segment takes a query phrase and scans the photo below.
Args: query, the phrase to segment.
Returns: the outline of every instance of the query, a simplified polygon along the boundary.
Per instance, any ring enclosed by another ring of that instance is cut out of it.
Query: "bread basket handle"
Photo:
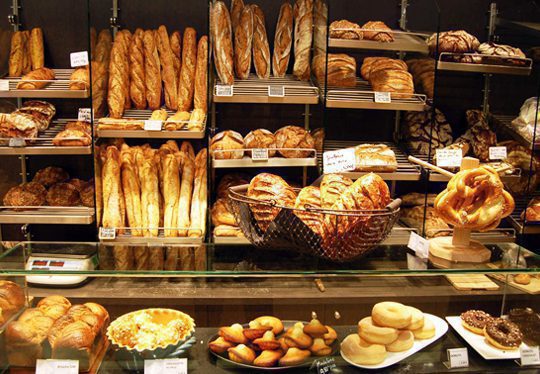
[[[399,209],[400,206],[402,202],[403,201],[399,198],[397,198],[390,202],[386,207],[387,209],[391,211],[395,211],[395,210]]]

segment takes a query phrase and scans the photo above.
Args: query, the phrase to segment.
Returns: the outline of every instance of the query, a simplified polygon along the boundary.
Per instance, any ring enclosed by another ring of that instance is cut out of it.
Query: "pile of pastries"
[[[174,140],[169,140],[158,149],[153,149],[150,145],[130,146],[122,141],[101,145],[96,152],[99,156],[97,163],[96,197],[98,222],[102,227],[116,228],[118,234],[124,233],[126,226],[132,236],[157,237],[160,233],[160,228],[163,228],[163,235],[167,237],[202,237],[206,229],[207,188],[207,151],[205,147],[196,154],[191,143],[185,141],[179,146]]]
[[[83,206],[90,207],[94,207],[94,180],[86,181],[76,178],[70,178],[69,174],[61,168],[51,166],[40,170],[35,174],[33,179],[29,182],[10,188],[4,196],[3,200],[4,206],[15,207],[53,206],[66,207]]]
[[[18,109],[8,114],[0,113],[0,138],[17,138],[32,139],[37,138],[39,133],[48,129],[56,113],[56,109],[51,103],[38,100],[27,101]]]
[[[517,350],[521,344],[523,339],[523,335],[518,325],[510,319],[493,317],[488,313],[481,310],[468,310],[460,315],[462,325],[468,330],[476,334],[484,336],[489,344],[499,349],[508,350]]]
[[[244,236],[238,225],[238,224],[234,215],[231,211],[227,202],[229,192],[228,188],[246,184],[249,184],[249,179],[245,176],[241,174],[228,174],[222,177],[217,187],[216,200],[211,209],[211,217],[214,228],[214,236],[223,237],[242,237]]]
[[[374,305],[371,316],[364,318],[358,322],[358,333],[348,335],[341,344],[341,353],[351,361],[359,365],[375,365],[384,361],[388,352],[401,352],[409,350],[413,347],[415,340],[424,340],[433,338],[437,332],[434,323],[418,309],[395,302],[379,302]]]
[[[277,155],[287,158],[302,158],[315,157],[315,150],[322,147],[324,132],[315,130],[311,133],[307,130],[298,126],[286,126],[281,128],[274,133],[266,129],[259,129],[251,131],[244,138],[240,133],[230,130],[223,131],[215,135],[210,141],[210,150],[211,154],[214,159],[241,159],[246,155],[251,157],[251,149],[268,149],[268,156],[273,157]]]
[[[20,310],[25,304],[25,295],[22,289],[18,284],[11,281],[0,280],[0,325],[3,325],[6,321]]]
[[[332,345],[337,338],[337,333],[332,327],[322,324],[318,319],[313,319],[307,324],[299,322],[285,330],[283,322],[278,318],[271,316],[261,316],[253,320],[245,327],[239,323],[219,328],[219,337],[209,342],[208,347],[212,352],[227,357],[232,361],[247,365],[258,366],[256,367],[297,366],[303,364],[311,356],[321,357],[332,354]]]

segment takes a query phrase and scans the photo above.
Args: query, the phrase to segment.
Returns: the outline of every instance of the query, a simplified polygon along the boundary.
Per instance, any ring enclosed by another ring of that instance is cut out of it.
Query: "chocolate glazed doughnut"
[[[514,323],[508,320],[501,318],[496,318],[490,323],[488,323],[484,329],[484,333],[489,343],[498,348],[508,350],[518,349],[521,344],[523,336],[518,326]]]
[[[484,329],[487,324],[493,321],[493,317],[489,314],[483,311],[479,310],[470,310],[461,314],[461,318],[463,326],[467,329],[477,334],[482,335],[484,334]]]

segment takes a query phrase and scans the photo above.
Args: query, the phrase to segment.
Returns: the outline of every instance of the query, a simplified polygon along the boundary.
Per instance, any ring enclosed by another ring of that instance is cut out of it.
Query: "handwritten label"
[[[26,145],[25,139],[23,138],[10,138],[9,141],[9,147],[25,147]]]
[[[334,358],[332,357],[328,357],[320,359],[319,359],[313,362],[311,369],[315,369],[316,374],[328,374],[332,373],[332,370],[337,368],[337,366]]]
[[[524,366],[540,365],[540,355],[539,346],[529,347],[521,344],[520,349],[520,355],[521,365]]]
[[[423,258],[428,258],[429,252],[429,241],[414,232],[411,232],[408,244],[407,246],[415,252],[418,257]]]
[[[92,120],[92,109],[90,108],[79,108],[78,115],[78,121],[87,122],[89,122],[89,124]]]
[[[437,166],[442,167],[460,167],[462,162],[463,154],[461,149],[436,149],[436,158]]]
[[[269,157],[269,153],[267,148],[255,148],[257,149],[252,149],[251,154],[252,160],[255,161],[267,161]]]
[[[354,148],[347,148],[342,150],[323,152],[323,161],[324,173],[336,173],[354,170],[356,161]]]
[[[186,358],[179,359],[168,359],[146,360],[144,362],[144,374],[187,374],[188,370],[188,363]]]
[[[447,349],[448,363],[447,367],[451,368],[464,368],[469,367],[468,351],[467,348],[455,348],[451,349]]]
[[[79,374],[79,361],[73,360],[59,360],[41,359],[36,360],[36,367],[35,374]]]
[[[285,95],[285,87],[283,86],[268,86],[268,96],[271,97],[284,97]]]
[[[231,97],[233,96],[233,86],[229,85],[216,85],[216,96],[220,96]]]
[[[80,52],[76,52],[70,53],[71,68],[72,67],[76,67],[85,66],[89,64],[88,52],[86,51],[82,51]]]
[[[161,131],[163,123],[163,121],[159,120],[145,120],[144,123],[144,130],[147,131]]]
[[[390,92],[376,92],[378,91],[374,92],[374,101],[377,103],[391,103],[391,96]]]
[[[114,240],[116,237],[116,228],[108,228],[100,227],[99,231],[98,236],[100,240]]]
[[[492,160],[503,160],[507,158],[507,147],[503,146],[498,146],[494,147],[489,147],[489,159]]]
[[[0,91],[9,91],[9,80],[6,80],[0,79]]]

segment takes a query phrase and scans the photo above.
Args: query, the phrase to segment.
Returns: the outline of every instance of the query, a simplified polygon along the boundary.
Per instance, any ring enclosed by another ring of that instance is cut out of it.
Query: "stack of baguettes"
[[[103,227],[116,228],[119,234],[125,233],[124,228],[129,228],[129,233],[133,236],[156,237],[161,234],[161,227],[165,237],[202,237],[206,229],[207,192],[207,149],[203,148],[196,156],[191,144],[185,140],[179,148],[175,141],[169,140],[158,149],[152,149],[148,144],[131,147],[124,143],[113,145],[102,145],[98,151],[99,155],[97,175],[102,177],[96,179],[96,194],[98,222]]]
[[[163,101],[166,108],[178,112],[169,118],[170,122],[177,123],[177,129],[183,128],[189,120],[188,130],[200,131],[207,109],[207,80],[208,38],[205,34],[197,41],[197,31],[189,26],[184,31],[183,38],[179,31],[175,31],[169,35],[165,26],[161,25],[157,30],[148,30],[136,29],[134,33],[124,29],[118,32],[112,46],[109,65],[108,100],[109,116],[113,118],[122,118],[125,109],[131,108],[155,110],[161,108]],[[121,130],[121,124],[117,125]]]

